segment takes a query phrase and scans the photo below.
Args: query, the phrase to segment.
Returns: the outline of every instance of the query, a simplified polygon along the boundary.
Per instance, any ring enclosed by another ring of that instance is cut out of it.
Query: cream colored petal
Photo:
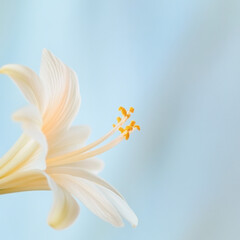
[[[52,158],[61,155],[74,151],[82,147],[86,141],[90,134],[90,128],[87,126],[73,126],[68,129],[64,129],[64,130],[55,134],[48,138],[49,148],[48,154],[48,158]]]
[[[0,161],[2,164],[1,163],[0,174],[0,178],[3,178],[8,176],[21,169],[29,170],[38,169],[43,169],[44,167],[44,159],[40,158],[42,151],[40,151],[40,144],[35,141],[31,139],[28,136],[24,135],[20,139],[21,142],[22,140],[22,144],[18,144],[9,150],[8,154],[7,152]]]
[[[76,197],[87,207],[95,214],[102,219],[118,227],[123,226],[123,223],[121,218],[118,212],[113,206],[110,202],[99,189],[95,187],[95,185],[80,178],[62,174],[51,174],[51,177],[60,185],[65,189]]]
[[[138,219],[133,210],[129,207],[127,203],[120,193],[114,188],[106,182],[97,176],[86,171],[74,168],[62,167],[56,167],[58,168],[53,169],[48,173],[51,174],[66,174],[76,182],[80,185],[86,183],[86,188],[92,189],[92,191],[98,192],[102,192],[106,197],[112,204],[122,217],[129,221],[132,226],[136,227],[138,223]],[[86,180],[91,182],[91,184],[87,185],[89,183]],[[95,187],[92,186],[95,185]],[[73,191],[72,194],[74,194]]]
[[[122,198],[120,197],[112,191],[107,188],[101,188],[101,189],[107,197],[112,203],[116,208],[122,217],[126,219],[133,227],[136,227],[138,224],[138,219],[134,212],[133,211],[128,205],[126,201]]]
[[[121,198],[123,198],[121,194],[112,186],[102,179],[96,175],[83,169],[75,167],[70,167],[62,166],[60,167],[52,167],[47,169],[47,173],[50,174],[66,174],[71,176],[78,177],[84,180],[84,179],[89,181],[93,183],[108,189],[113,192]]]
[[[42,120],[40,112],[38,110],[35,106],[31,105],[26,107],[25,107],[17,111],[12,115],[12,119],[15,121],[20,123],[24,133],[36,141],[40,143],[40,145],[42,145],[46,147],[47,143],[44,135],[41,130],[42,126]]]
[[[2,177],[1,172],[2,174],[2,170],[7,164],[8,166],[9,162],[13,161],[13,160],[16,156],[19,153],[20,149],[24,148],[28,141],[29,141],[29,137],[28,137],[24,134],[23,134],[10,149],[8,152],[3,155],[4,156],[0,158],[0,167],[1,165],[0,172],[0,178]]]
[[[41,171],[34,170],[32,171],[22,171],[16,172],[8,176],[1,179],[0,180],[0,194],[4,194],[8,193],[25,191],[40,190],[49,190],[49,186],[47,180],[45,176]]]
[[[42,119],[41,114],[37,108],[33,105],[29,105],[29,106],[23,108],[15,112],[12,117],[14,121],[23,122],[21,123],[29,124],[33,124],[39,127],[40,129],[42,126]]]
[[[96,174],[103,170],[104,166],[104,162],[101,160],[97,158],[92,158],[88,159],[82,160],[81,161],[64,165],[62,166],[64,167],[68,167],[79,168]]]
[[[46,167],[46,157],[48,149],[47,142],[45,136],[42,132],[41,130],[42,124],[41,114],[40,113],[36,107],[32,105],[29,106],[19,110],[13,114],[13,119],[18,122],[20,122],[24,133],[39,144],[39,149],[37,150],[32,158],[33,159],[26,164],[25,163],[24,169],[39,169],[44,170]]]
[[[32,104],[38,107],[42,113],[45,109],[47,103],[46,98],[45,91],[43,87],[42,83],[36,73],[27,67],[21,65],[13,64],[3,66],[0,70],[0,73],[8,75],[16,84],[20,89],[27,100]]]
[[[48,101],[48,107],[44,114],[44,123],[43,130],[47,136],[50,136],[66,128],[71,124],[79,110],[80,104],[80,97],[78,81],[77,77],[74,71],[73,71],[63,63],[51,53],[45,49],[42,55],[42,59],[40,71],[40,77],[44,84],[44,88],[48,91],[47,94],[50,97]]]
[[[59,186],[49,177],[48,179],[49,183],[54,195],[54,201],[48,217],[48,224],[53,228],[59,230],[66,228],[72,224],[76,219],[78,215],[80,210],[78,205],[74,198],[66,191],[61,187]]]

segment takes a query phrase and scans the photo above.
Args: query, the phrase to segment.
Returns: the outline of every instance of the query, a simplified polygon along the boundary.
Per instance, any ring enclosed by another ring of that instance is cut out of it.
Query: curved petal
[[[49,190],[49,186],[46,178],[44,173],[40,171],[32,170],[34,171],[22,171],[16,172],[8,176],[1,179],[0,182],[0,194],[4,194],[8,193],[25,191],[38,190]]]
[[[134,227],[136,227],[138,223],[138,219],[137,217],[131,208],[130,208],[125,200],[119,192],[105,181],[95,175],[83,170],[78,169],[70,168],[59,167],[59,168],[52,169],[49,173],[50,174],[66,174],[68,175],[61,178],[63,179],[70,178],[70,181],[74,182],[78,184],[78,189],[75,188],[75,193],[70,191],[69,186],[67,189],[74,195],[78,194],[79,195],[80,188],[87,188],[90,193],[94,193],[102,192],[109,202],[111,202],[121,216],[131,223],[130,224]],[[84,179],[88,181],[84,181],[84,180]],[[91,184],[87,183],[91,182]],[[79,197],[78,198],[82,201]],[[102,198],[101,194],[100,195]]]
[[[9,64],[4,66],[0,69],[0,73],[8,75],[16,84],[20,89],[27,100],[32,104],[38,107],[38,109],[42,112],[43,112],[45,108],[47,103],[46,100],[45,91],[43,87],[42,83],[36,73],[27,67],[21,65],[13,64]]]
[[[74,198],[66,191],[55,183],[50,177],[48,177],[49,185],[51,188],[53,192],[54,196],[54,201],[48,217],[48,224],[53,228],[59,230],[63,229],[71,225],[76,219],[78,215],[80,210],[78,205]]]
[[[13,115],[13,119],[21,123],[24,133],[17,142],[0,160],[1,167],[0,170],[0,176],[4,177],[15,172],[19,170],[45,170],[46,166],[47,143],[44,135],[41,130],[41,116],[38,109],[33,105],[21,109]]]
[[[84,179],[89,181],[93,183],[108,189],[113,192],[121,198],[123,199],[122,195],[112,186],[102,179],[94,174],[82,169],[74,167],[67,167],[61,166],[63,167],[52,167],[48,169],[47,168],[47,173],[50,174],[65,174],[76,177]]]
[[[47,142],[45,137],[41,130],[42,124],[41,114],[40,113],[36,107],[32,105],[26,107],[19,110],[13,114],[13,120],[14,120],[21,123],[22,128],[25,134],[31,138],[38,143],[39,143],[40,148],[35,156],[28,164],[28,169],[40,169],[44,170],[46,167],[46,161],[45,161],[48,149]],[[26,165],[25,168],[26,170]]]
[[[121,215],[124,218],[128,221],[129,221],[132,226],[135,227],[138,225],[138,219],[137,217],[131,208],[130,208],[125,200],[107,188],[101,188],[101,189],[107,197],[117,209],[118,211]]]
[[[23,130],[25,134],[32,138],[36,141],[41,145],[45,147],[47,146],[47,143],[44,135],[41,130],[42,124],[42,120],[41,115],[37,108],[35,106],[31,105],[26,107],[25,107],[17,111],[12,115],[12,119],[15,121],[20,123]]]
[[[22,170],[43,170],[45,167],[45,159],[42,158],[42,151],[40,145],[35,141],[30,138],[24,134],[20,137],[20,138],[18,142],[3,156],[0,161],[1,163],[0,173],[0,177],[3,178],[8,176],[21,169]]]
[[[68,67],[64,64],[51,53],[45,49],[43,51],[40,72],[40,77],[43,83],[49,97],[48,102],[48,107],[44,114],[44,123],[43,130],[48,136],[69,127],[78,112],[80,105],[80,97],[78,81],[76,74]]]
[[[97,158],[90,158],[88,159],[82,160],[78,162],[62,165],[58,166],[61,167],[70,167],[82,169],[93,173],[95,174],[98,173],[103,170],[104,166],[104,162],[101,160]]]
[[[82,147],[85,142],[89,136],[90,134],[90,128],[87,126],[73,126],[68,129],[64,129],[64,130],[60,132],[55,134],[48,138],[49,148],[48,154],[48,158],[52,158],[61,155],[74,151]]]
[[[65,189],[76,197],[87,207],[96,215],[105,221],[106,221],[117,227],[123,226],[123,223],[121,217],[118,212],[113,206],[109,200],[104,196],[104,194],[99,191],[94,185],[79,178],[63,174],[51,174],[51,177],[60,185]]]

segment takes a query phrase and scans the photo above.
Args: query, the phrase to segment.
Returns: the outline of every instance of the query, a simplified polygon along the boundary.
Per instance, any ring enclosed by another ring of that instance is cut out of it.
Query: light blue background
[[[101,175],[121,192],[139,217],[139,226],[133,230],[127,223],[125,228],[117,229],[97,218],[81,204],[81,214],[73,226],[61,232],[53,230],[46,223],[47,215],[52,202],[52,194],[48,192],[27,192],[0,196],[0,239],[34,239],[79,239],[118,240],[122,239],[211,240],[240,239],[240,80],[240,2],[236,0],[172,0],[146,1],[140,0],[66,1],[0,0],[0,65],[11,63],[25,64],[38,72],[42,48],[47,48],[77,72],[79,79],[82,101],[81,109],[75,124],[89,124],[92,129],[91,142],[107,132],[118,115],[117,106],[134,106],[136,110],[134,118],[142,126],[142,131],[132,135],[129,141],[125,142],[101,156],[107,165]],[[19,126],[10,120],[12,112],[24,105],[25,101],[19,91],[7,77],[1,75],[0,103],[1,119],[0,155],[4,154],[21,133]]]

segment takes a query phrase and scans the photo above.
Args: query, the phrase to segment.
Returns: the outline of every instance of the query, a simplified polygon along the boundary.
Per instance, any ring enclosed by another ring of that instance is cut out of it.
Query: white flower
[[[75,220],[79,213],[79,207],[75,198],[85,204],[91,211],[104,220],[116,226],[123,226],[122,217],[129,221],[135,227],[139,221],[118,191],[95,174],[103,168],[103,163],[96,156],[112,148],[124,139],[128,139],[130,133],[136,129],[140,129],[133,120],[125,129],[121,128],[133,112],[133,107],[128,112],[122,107],[118,108],[124,116],[117,118],[118,122],[112,130],[98,140],[85,146],[83,146],[90,133],[88,126],[70,126],[78,111],[81,103],[77,76],[73,71],[48,51],[44,49],[39,76],[30,69],[21,65],[10,64],[2,67],[0,72],[9,76],[15,82],[29,102],[29,106],[19,110],[13,115],[13,119],[21,123],[23,130],[23,134],[11,149],[0,160],[0,194],[23,191],[38,190],[52,190],[54,194],[54,201],[48,219],[49,225],[56,229],[62,229],[68,227]],[[122,133],[113,140],[101,147],[97,147],[118,130]]]

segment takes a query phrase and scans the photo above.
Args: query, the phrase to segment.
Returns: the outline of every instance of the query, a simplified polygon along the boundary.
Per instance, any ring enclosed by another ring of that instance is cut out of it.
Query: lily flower
[[[95,214],[99,217],[115,226],[123,226],[123,217],[134,226],[138,224],[138,219],[121,194],[96,174],[103,169],[103,163],[96,156],[111,149],[125,139],[135,130],[140,130],[139,126],[133,121],[123,129],[123,126],[135,110],[131,107],[128,112],[125,108],[119,107],[123,117],[117,117],[117,122],[109,132],[102,137],[88,145],[84,145],[90,133],[88,126],[70,126],[79,110],[81,101],[77,76],[72,70],[47,50],[43,51],[39,77],[34,71],[25,66],[14,64],[5,65],[0,69],[0,73],[8,75],[19,88],[30,104],[13,114],[13,119],[21,124],[23,130],[23,134],[14,145],[0,160],[0,194],[37,190],[52,190],[54,201],[48,217],[48,224],[55,229],[63,229],[72,224],[79,214],[79,207],[77,200],[81,202]],[[119,130],[120,134],[113,140],[104,145],[99,146]]]

